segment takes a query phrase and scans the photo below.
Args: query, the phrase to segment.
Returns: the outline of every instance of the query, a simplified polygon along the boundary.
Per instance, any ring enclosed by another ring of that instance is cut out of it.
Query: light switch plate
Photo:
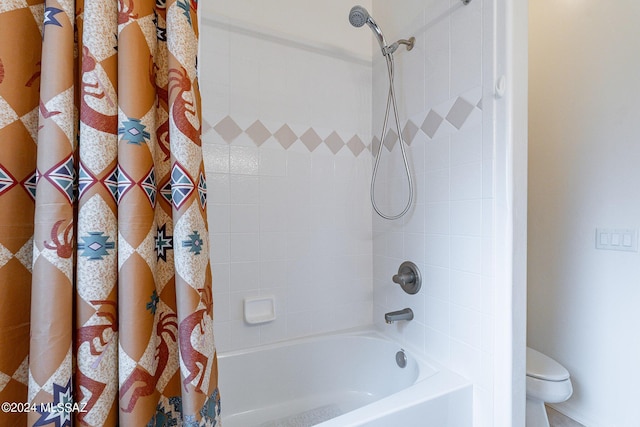
[[[596,228],[596,249],[636,252],[638,251],[638,229],[608,228]]]

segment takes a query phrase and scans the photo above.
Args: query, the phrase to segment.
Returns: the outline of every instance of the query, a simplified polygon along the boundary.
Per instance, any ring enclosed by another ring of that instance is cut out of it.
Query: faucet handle
[[[405,261],[400,266],[397,274],[392,277],[393,282],[398,283],[407,294],[415,294],[421,289],[421,276],[418,267],[413,263],[409,261]]]
[[[393,282],[394,282],[401,285],[402,286],[415,282],[415,275],[411,272],[407,273],[399,273],[393,276],[392,278]]]

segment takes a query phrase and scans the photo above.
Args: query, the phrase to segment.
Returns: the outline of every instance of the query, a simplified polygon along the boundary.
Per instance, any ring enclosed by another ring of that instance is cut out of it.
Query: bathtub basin
[[[308,426],[335,427],[361,426],[376,427],[403,426],[471,427],[472,423],[472,386],[468,381],[436,364],[405,351],[406,366],[402,369],[395,360],[401,346],[375,331],[359,329],[326,335],[320,335],[237,351],[218,354],[219,386],[221,393],[222,423],[224,427],[304,427]]]

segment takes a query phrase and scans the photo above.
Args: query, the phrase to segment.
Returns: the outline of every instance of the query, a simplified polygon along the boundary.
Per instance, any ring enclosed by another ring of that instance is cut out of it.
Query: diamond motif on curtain
[[[16,181],[11,175],[11,174],[0,166],[0,194],[1,194],[7,191],[16,185]]]
[[[72,156],[70,156],[44,174],[44,177],[54,185],[61,193],[65,195],[72,204],[75,200],[74,195],[74,188],[75,174],[74,161]]]
[[[81,162],[79,169],[78,188],[79,198],[81,198],[86,190],[92,186],[96,181],[96,180]]]
[[[157,189],[155,175],[155,169],[152,167],[150,171],[140,184],[151,204],[151,206],[155,208],[156,201],[156,197]]]
[[[119,192],[118,185],[119,168],[116,166],[107,176],[103,181],[104,186],[108,189],[113,198],[117,202],[118,200],[118,194]]]
[[[206,205],[207,193],[206,179],[205,178],[203,172],[200,172],[198,183],[198,193],[202,209],[204,209]]]
[[[90,260],[102,260],[104,255],[105,256],[109,254],[107,250],[115,248],[115,242],[108,242],[109,236],[104,236],[102,232],[89,232],[87,236],[81,236],[82,242],[78,242],[77,247],[79,251],[83,251],[79,255],[87,258]]]
[[[169,180],[164,184],[160,190],[160,194],[165,201],[167,201],[167,203],[172,204],[172,194],[171,181]]]
[[[36,170],[21,183],[23,187],[32,198],[34,201],[36,197],[36,189],[37,183],[39,176],[38,171]]]
[[[128,143],[132,144],[141,145],[150,139],[150,133],[146,131],[146,125],[142,124],[140,119],[128,118],[128,120],[122,122],[122,127],[119,128],[118,133],[120,135],[122,135],[122,140],[128,141]]]
[[[126,173],[118,166],[117,176],[118,194],[117,200],[120,201],[127,191],[135,185],[132,179],[126,175]]]
[[[172,202],[178,210],[188,198],[194,190],[194,185],[193,181],[179,163],[176,162],[172,170],[171,177]]]

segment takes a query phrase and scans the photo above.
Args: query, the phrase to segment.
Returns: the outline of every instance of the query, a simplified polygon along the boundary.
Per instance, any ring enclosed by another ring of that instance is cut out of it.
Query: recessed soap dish
[[[244,298],[244,317],[246,322],[250,324],[257,324],[266,323],[275,320],[276,316],[275,307],[275,296],[267,296],[265,297]]]

